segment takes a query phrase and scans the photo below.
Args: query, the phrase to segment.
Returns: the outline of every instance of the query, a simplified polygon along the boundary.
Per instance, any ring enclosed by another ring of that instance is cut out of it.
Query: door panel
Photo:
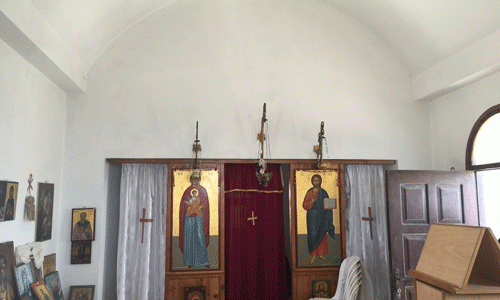
[[[439,216],[438,223],[465,224],[464,213],[464,203],[462,185],[457,184],[453,185],[450,184],[446,185],[436,185],[437,193],[438,216]]]
[[[408,274],[408,270],[416,268],[430,225],[435,222],[479,226],[478,207],[476,189],[475,176],[473,172],[410,171],[387,171],[387,191],[389,215],[390,243],[391,271],[392,279],[391,284],[393,299],[414,299],[413,279]]]
[[[404,234],[403,237],[404,252],[406,257],[405,258],[406,263],[405,264],[404,274],[408,274],[409,269],[415,270],[422,250],[424,245],[427,234]]]
[[[429,224],[429,213],[428,206],[429,206],[426,189],[428,187],[424,184],[414,185],[403,184],[401,187],[401,191],[402,211],[403,217],[402,222],[405,224]]]

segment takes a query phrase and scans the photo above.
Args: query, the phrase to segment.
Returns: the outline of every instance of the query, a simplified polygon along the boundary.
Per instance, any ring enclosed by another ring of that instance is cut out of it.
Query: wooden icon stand
[[[490,228],[442,224],[432,224],[430,229],[415,271],[410,269],[409,274],[415,278],[416,300],[432,300],[436,299],[443,300],[485,300],[500,299],[500,248],[499,244]]]

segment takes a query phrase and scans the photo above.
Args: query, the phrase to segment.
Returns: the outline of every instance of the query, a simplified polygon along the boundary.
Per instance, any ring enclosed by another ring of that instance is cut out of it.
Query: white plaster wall
[[[315,1],[180,1],[151,15],[121,34],[88,71],[88,93],[84,95],[69,95],[67,104],[66,145],[63,192],[65,198],[62,222],[69,225],[71,208],[82,206],[97,207],[97,227],[91,265],[69,265],[69,261],[60,268],[68,285],[97,284],[97,300],[102,297],[104,251],[107,195],[106,158],[191,158],[196,121],[199,121],[202,158],[258,158],[258,134],[263,102],[267,103],[271,158],[311,159],[315,157],[312,147],[316,144],[320,123],[324,121],[329,153],[324,157],[334,159],[397,159],[401,169],[430,169],[431,163],[429,133],[429,103],[412,103],[409,76],[384,43],[354,20]],[[60,244],[61,255],[70,257],[70,243]],[[70,227],[62,227],[62,236],[70,235]]]
[[[61,227],[70,225],[61,221],[60,210],[63,199],[61,195],[62,169],[66,105],[66,94],[0,39],[0,180],[6,180],[19,182],[15,220],[0,222],[0,243],[14,241],[14,247],[35,241],[35,221],[24,221],[24,211],[25,199],[27,192],[29,175],[33,174],[34,178],[32,195],[37,199],[38,187],[38,182],[54,183],[55,193],[54,198],[52,239],[42,242],[42,250],[44,255],[57,253],[57,266],[61,265],[65,262],[69,261],[69,257],[62,257],[58,251],[58,244],[69,243],[69,236],[61,236]],[[62,277],[62,284],[67,283]]]
[[[469,136],[473,126],[482,113],[491,107],[500,103],[500,91],[498,87],[500,84],[500,73],[497,73],[481,80],[441,98],[434,100],[431,105],[431,130],[433,159],[432,164],[434,170],[450,170],[451,166],[458,170],[465,170],[465,158],[467,143]]]

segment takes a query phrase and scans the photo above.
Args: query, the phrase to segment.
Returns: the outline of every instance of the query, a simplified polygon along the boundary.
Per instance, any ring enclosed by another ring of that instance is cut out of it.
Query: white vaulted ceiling
[[[417,1],[395,0],[294,0],[298,1],[318,1],[326,5],[339,9],[359,21],[390,45],[396,54],[408,68],[409,73],[416,75],[462,49],[500,29],[500,1],[492,0],[421,0]],[[65,42],[77,52],[88,68],[113,40],[128,28],[146,16],[179,0],[31,0],[47,21],[60,35]],[[193,0],[197,1],[213,1],[211,0]],[[259,1],[251,0],[258,5]]]
[[[408,67],[411,74],[417,74],[423,71],[453,54],[500,29],[500,1],[492,0],[421,0],[417,1],[397,0],[318,0],[328,5],[337,6],[372,30],[392,47]]]
[[[156,12],[203,3],[222,10],[237,27],[239,9],[250,10],[264,16],[270,14],[285,17],[288,8],[299,4],[308,11],[304,15],[323,11],[340,12],[355,20],[385,43],[410,76],[414,100],[432,100],[500,71],[500,0],[421,0],[417,1],[397,0],[0,0],[0,37],[61,88],[66,91],[86,92],[87,87],[86,78],[88,70],[115,40],[137,23],[145,20]],[[190,16],[178,11],[173,24],[180,24]],[[330,25],[338,15],[331,13]],[[245,28],[236,27],[240,34],[244,34]],[[346,29],[345,35],[352,34]],[[299,19],[297,24],[304,26]]]
[[[129,27],[150,14],[169,5],[178,0],[33,0],[31,1],[42,14],[48,22],[61,36],[79,55],[88,68],[106,48],[117,37]]]

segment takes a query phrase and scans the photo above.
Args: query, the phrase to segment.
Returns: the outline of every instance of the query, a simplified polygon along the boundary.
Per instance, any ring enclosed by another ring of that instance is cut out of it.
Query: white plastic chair
[[[333,298],[312,298],[309,300],[356,300],[359,292],[360,287],[362,283],[362,267],[361,262],[359,257],[355,256],[350,256],[345,259],[342,263],[339,272],[339,277],[336,292]]]
[[[351,267],[346,279],[346,283],[343,292],[343,297],[339,298],[339,300],[356,300],[362,281],[362,269],[361,262],[358,258],[355,263]],[[335,300],[335,295],[334,298]]]

